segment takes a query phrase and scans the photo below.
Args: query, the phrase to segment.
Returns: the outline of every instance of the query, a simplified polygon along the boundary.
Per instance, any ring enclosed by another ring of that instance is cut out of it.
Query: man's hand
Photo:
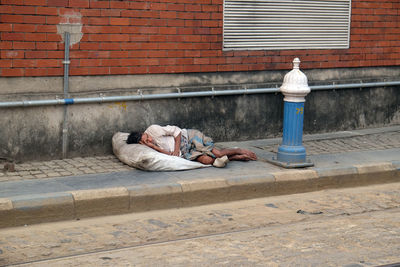
[[[179,154],[180,151],[174,151],[173,153],[172,151],[170,155],[175,156],[179,156],[180,152]]]

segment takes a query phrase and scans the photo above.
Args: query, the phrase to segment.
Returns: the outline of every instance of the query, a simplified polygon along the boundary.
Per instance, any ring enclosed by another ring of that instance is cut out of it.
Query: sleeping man
[[[130,144],[139,143],[147,146],[161,153],[169,155],[182,157],[188,160],[197,161],[203,164],[211,164],[216,167],[225,167],[229,160],[240,160],[242,161],[257,160],[256,154],[246,149],[234,148],[218,150],[214,146],[213,140],[197,130],[191,129],[182,129],[176,126],[170,126],[150,125],[143,133],[137,132],[133,132],[128,136],[127,143]]]

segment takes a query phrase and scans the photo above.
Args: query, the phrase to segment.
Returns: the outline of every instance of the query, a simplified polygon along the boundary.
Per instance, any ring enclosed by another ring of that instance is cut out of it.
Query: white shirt
[[[171,126],[169,125],[162,127],[164,126],[156,125],[151,125],[146,129],[145,133],[149,135],[153,138],[155,144],[164,150],[168,152],[173,152],[175,148],[175,140],[174,138],[178,136],[182,131],[179,127],[175,126]]]

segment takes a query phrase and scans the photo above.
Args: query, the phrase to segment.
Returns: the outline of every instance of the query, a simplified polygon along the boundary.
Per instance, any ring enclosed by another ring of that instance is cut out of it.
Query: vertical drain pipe
[[[70,33],[65,31],[64,36],[64,42],[65,46],[64,61],[62,62],[64,65],[64,78],[63,82],[64,94],[64,99],[70,98],[69,97],[69,66],[70,62],[69,57],[70,35]],[[67,156],[68,144],[68,105],[64,105],[63,119],[62,136],[62,158],[66,158]]]

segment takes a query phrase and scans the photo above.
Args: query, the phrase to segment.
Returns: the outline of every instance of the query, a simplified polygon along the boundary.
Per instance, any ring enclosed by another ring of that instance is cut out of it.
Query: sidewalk
[[[275,155],[281,138],[271,139],[217,143],[218,147],[240,147],[250,149],[257,154],[260,160],[253,162],[230,162],[226,168],[211,168],[174,172],[147,172],[134,169],[121,163],[113,156],[78,158],[19,164],[15,165],[15,172],[0,172],[0,227],[7,227],[52,221],[77,219],[86,217],[135,212],[157,209],[174,208],[281,194],[288,194],[334,188],[400,181],[400,126],[304,136],[304,145],[309,159],[314,163],[314,167],[299,169],[285,169],[268,163],[267,159]]]

